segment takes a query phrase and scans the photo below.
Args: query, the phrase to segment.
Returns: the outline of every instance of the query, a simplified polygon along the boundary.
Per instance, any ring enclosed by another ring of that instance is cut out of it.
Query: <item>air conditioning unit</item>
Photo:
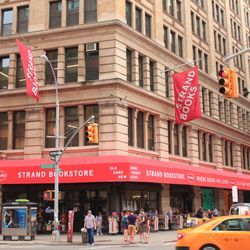
[[[97,43],[90,43],[86,44],[86,52],[96,51],[97,49]]]

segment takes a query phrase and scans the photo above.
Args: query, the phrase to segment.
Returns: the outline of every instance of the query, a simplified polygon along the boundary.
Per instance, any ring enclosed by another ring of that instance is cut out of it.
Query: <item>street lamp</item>
[[[52,234],[54,237],[55,241],[59,241],[60,237],[60,233],[58,229],[59,221],[58,215],[59,211],[59,205],[58,207],[59,201],[58,197],[59,191],[59,175],[58,177],[59,171],[59,163],[60,155],[56,153],[55,158],[55,173],[54,192],[54,228]],[[59,105],[58,88],[58,84],[54,69],[51,63],[45,53],[40,57],[46,60],[49,64],[52,71],[55,82],[56,98],[56,126],[55,145],[56,151],[59,152],[59,142],[60,138],[59,131]]]

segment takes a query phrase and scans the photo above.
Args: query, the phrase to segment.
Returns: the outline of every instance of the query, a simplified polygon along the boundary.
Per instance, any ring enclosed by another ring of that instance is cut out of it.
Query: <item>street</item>
[[[30,245],[21,245],[21,246],[17,244],[13,245],[4,244],[3,245],[1,241],[0,245],[0,249],[11,249],[28,250],[26,249],[42,250],[46,249],[47,250],[64,250],[68,249],[77,250],[84,249],[89,250],[89,249],[93,250],[104,249],[102,250],[109,249],[116,250],[121,249],[128,250],[132,248],[133,249],[154,250],[159,250],[163,249],[168,250],[174,250],[175,248],[175,244],[174,242],[166,243],[158,243],[160,244],[155,243],[144,245],[146,244],[139,244],[139,243],[131,245],[126,244],[108,245],[104,245],[100,244],[100,243],[94,246],[78,245],[68,245],[70,244],[64,245],[44,245],[40,244]]]

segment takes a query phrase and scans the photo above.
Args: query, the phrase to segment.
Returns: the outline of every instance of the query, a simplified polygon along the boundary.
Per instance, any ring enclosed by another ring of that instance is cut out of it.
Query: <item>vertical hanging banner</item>
[[[191,69],[180,73],[177,73],[173,74],[174,89],[175,101],[175,121],[177,124],[181,124],[201,117],[200,101],[199,97],[198,80],[198,67],[195,67]]]
[[[38,103],[39,100],[39,88],[37,80],[37,76],[36,69],[34,64],[34,60],[32,54],[32,50],[28,48],[22,43],[17,39],[16,38],[16,43],[18,47],[21,58],[22,63],[24,71],[26,81],[26,85],[27,95],[31,96],[35,98]]]

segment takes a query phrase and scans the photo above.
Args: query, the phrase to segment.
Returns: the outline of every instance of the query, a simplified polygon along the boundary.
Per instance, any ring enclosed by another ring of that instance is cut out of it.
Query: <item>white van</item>
[[[246,214],[250,215],[250,203],[236,203],[238,204],[233,204],[230,209],[229,214],[232,215],[248,215]]]

